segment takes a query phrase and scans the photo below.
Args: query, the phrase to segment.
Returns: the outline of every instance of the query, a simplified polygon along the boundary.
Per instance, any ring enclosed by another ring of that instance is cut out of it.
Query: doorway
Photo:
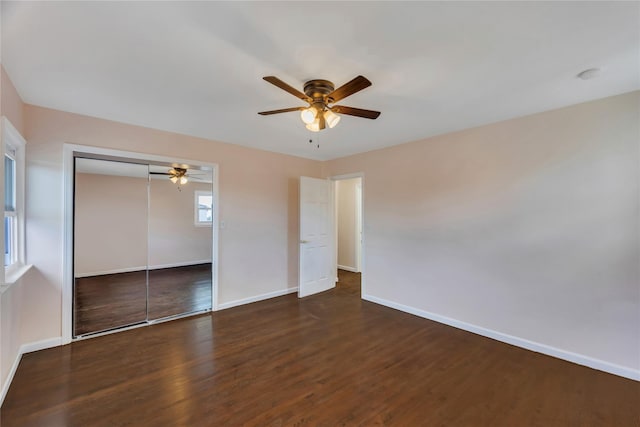
[[[363,193],[362,189],[363,177],[360,173],[352,175],[345,175],[332,178],[334,182],[336,238],[336,264],[337,268],[336,275],[338,285],[353,292],[362,292],[362,282],[363,264],[362,259],[363,237]]]
[[[300,177],[299,197],[300,217],[299,243],[300,241],[298,296],[302,298],[322,292],[344,284],[340,282],[339,272],[350,275],[350,284],[358,283],[357,293],[366,298],[365,264],[364,193],[364,174],[357,173],[323,179],[308,177]],[[338,226],[339,221],[338,216],[342,210],[348,211],[348,218],[343,226]],[[339,260],[339,236],[346,242]],[[340,201],[340,194],[345,201]],[[340,192],[341,187],[345,188]]]
[[[206,312],[216,309],[217,255],[217,165],[88,147],[65,145],[65,207],[69,220],[65,222],[65,281],[63,305],[63,337],[65,342]]]

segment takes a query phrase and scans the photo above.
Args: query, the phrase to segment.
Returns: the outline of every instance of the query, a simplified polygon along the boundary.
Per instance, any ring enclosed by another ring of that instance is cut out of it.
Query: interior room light
[[[180,179],[180,184],[184,185],[185,184],[188,182],[188,178],[186,176],[182,176]]]
[[[330,110],[326,110],[324,113],[324,117],[326,122],[330,129],[336,126],[340,120],[340,116],[334,113]]]
[[[301,118],[304,123],[308,125],[312,123],[313,123],[316,118],[317,114],[317,110],[312,107],[308,107],[310,108],[303,109],[301,112]]]
[[[176,176],[172,176],[169,178],[171,182],[175,184],[176,182],[177,184],[178,178],[177,176]]]
[[[311,123],[306,125],[306,128],[311,131],[314,132],[319,132],[320,130],[320,121],[318,117]]]

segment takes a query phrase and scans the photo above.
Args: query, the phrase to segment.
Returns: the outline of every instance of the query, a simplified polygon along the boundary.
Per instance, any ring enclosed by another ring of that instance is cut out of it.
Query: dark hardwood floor
[[[359,299],[358,275],[340,271],[340,284],[330,291],[300,300],[294,294],[217,312],[108,335],[24,355],[1,411],[1,426],[347,426],[596,426],[637,427],[640,419],[640,383],[514,347]]]
[[[75,298],[74,313],[75,335],[81,335],[147,321],[147,271],[132,272],[77,278],[75,282]],[[148,320],[154,320],[169,316],[192,312],[211,308],[211,262],[197,265],[151,270],[149,272],[149,291]]]

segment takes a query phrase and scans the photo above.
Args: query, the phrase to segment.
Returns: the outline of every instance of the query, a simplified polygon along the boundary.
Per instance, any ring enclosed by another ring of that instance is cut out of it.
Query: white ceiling
[[[640,2],[158,2],[2,2],[2,63],[24,101],[31,104],[320,160],[330,159],[640,89]],[[376,121],[345,116],[337,127],[314,135],[305,129],[297,113],[260,117],[258,111],[303,105],[302,101],[260,79],[272,74],[300,89],[306,80],[323,77],[339,86],[359,74],[371,79],[373,86],[339,103],[383,112]],[[576,74],[592,66],[602,68],[601,77],[591,80],[577,79]],[[309,137],[320,136],[320,148],[308,143]]]

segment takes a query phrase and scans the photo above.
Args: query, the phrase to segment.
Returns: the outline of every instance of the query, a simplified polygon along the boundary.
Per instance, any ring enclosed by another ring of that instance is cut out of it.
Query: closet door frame
[[[219,203],[219,168],[217,164],[181,158],[156,155],[65,143],[63,147],[63,178],[64,183],[63,202],[63,273],[62,296],[62,321],[61,327],[63,344],[68,344],[73,340],[89,338],[93,337],[148,325],[156,322],[149,322],[95,334],[85,337],[73,338],[73,293],[74,271],[73,260],[74,238],[73,234],[74,220],[74,199],[75,157],[87,157],[102,160],[115,160],[146,164],[153,163],[165,163],[169,165],[173,163],[181,163],[211,171],[212,177],[213,213],[212,236],[212,273],[211,306],[213,311],[218,310],[218,269]]]

